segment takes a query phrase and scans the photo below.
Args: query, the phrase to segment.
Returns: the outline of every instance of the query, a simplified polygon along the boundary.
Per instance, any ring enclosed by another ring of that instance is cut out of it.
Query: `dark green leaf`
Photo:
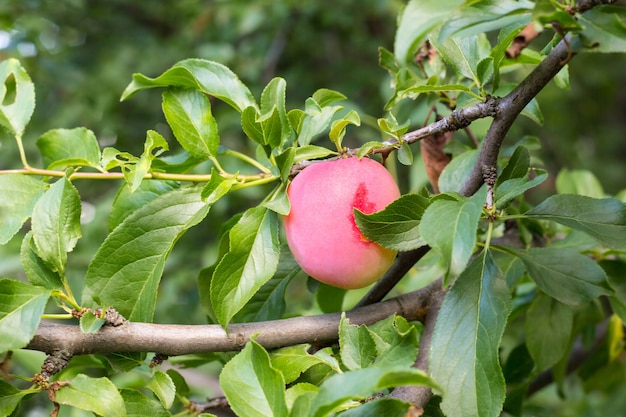
[[[127,417],[143,417],[147,416],[154,417],[169,417],[171,415],[159,402],[152,398],[146,396],[140,392],[132,389],[122,389],[120,392],[125,405]]]
[[[343,304],[347,290],[331,286],[320,282],[316,282],[317,286],[315,293],[315,298],[318,306],[323,313],[334,313],[343,311]]]
[[[526,346],[539,371],[545,370],[556,364],[565,354],[569,348],[574,319],[574,312],[571,307],[564,304],[543,293],[539,292],[531,303],[527,311],[525,322]]]
[[[0,334],[3,335],[0,339],[0,352],[22,348],[29,343],[36,331],[48,299],[50,295],[50,291],[42,288],[29,285],[16,280],[6,279],[0,279]]]
[[[124,184],[118,191],[112,204],[111,212],[109,218],[109,231],[111,231],[125,220],[124,219],[159,196],[173,190],[178,187],[178,183],[171,181],[152,180],[141,182],[139,186],[134,192]]]
[[[7,129],[9,133],[17,137],[21,137],[32,115],[35,105],[35,91],[34,86],[28,74],[17,59],[9,58],[0,63],[0,124]]]
[[[67,167],[80,166],[86,166],[96,168],[101,170],[100,163],[101,156],[98,142],[93,132],[85,128],[76,128],[72,129],[57,129],[51,130],[43,134],[37,141],[37,145],[42,155],[45,165],[50,169],[62,169]]]
[[[527,177],[530,164],[530,153],[527,147],[521,146],[517,146],[512,154],[509,158],[506,165],[498,177],[497,183],[498,185],[503,182],[510,179]]]
[[[442,254],[447,266],[444,282],[448,282],[453,277],[461,273],[465,268],[475,247],[478,221],[482,212],[482,206],[485,200],[485,192],[478,192],[472,198],[456,201],[444,199],[437,199],[430,204],[424,213],[419,225],[419,231],[421,236],[427,244]]]
[[[126,416],[126,411],[123,399],[116,387],[108,378],[92,378],[80,373],[71,381],[69,385],[63,386],[55,393],[55,398],[56,402],[92,412],[97,415],[106,416],[117,416],[122,417]]]
[[[472,36],[456,37],[450,37],[439,39],[439,33],[436,33],[431,36],[431,42],[445,61],[455,69],[457,73],[469,79],[476,85],[481,86],[478,70],[479,63],[490,56],[491,48],[486,36],[483,32]],[[466,86],[466,92],[470,91]]]
[[[229,232],[230,240],[230,250],[220,261],[215,270],[211,283],[211,304],[219,323],[226,328],[231,319],[274,274],[277,268],[279,258],[278,225],[276,214],[261,206],[248,209],[238,222]]]
[[[36,202],[43,194],[46,183],[35,177],[18,174],[0,175],[0,244],[6,244],[21,228],[24,223],[31,215]]]
[[[80,223],[81,207],[80,197],[77,190],[69,180],[64,177],[53,184],[49,188],[37,202],[34,207],[32,217],[32,224],[33,240],[36,246],[38,255],[53,271],[63,273],[67,259],[67,253],[73,250],[78,240],[82,236]]]
[[[175,243],[186,230],[200,222],[207,214],[210,207],[200,198],[200,189],[193,187],[176,189],[159,196],[126,218],[107,238],[90,263],[87,272],[83,294],[83,303],[87,306],[113,306],[130,321],[151,321],[155,307],[157,291],[165,262]]]
[[[348,370],[354,370],[368,367],[373,363],[376,356],[376,345],[366,326],[362,325],[351,325],[343,312],[340,323],[339,330],[339,340],[341,361]]]
[[[187,89],[170,88],[163,93],[163,112],[177,140],[186,151],[195,158],[204,159],[218,155],[219,137],[217,123],[211,112],[211,105],[209,99],[199,91]]]
[[[411,0],[406,6],[399,17],[394,46],[394,53],[397,60],[402,64],[413,60],[413,55],[418,47],[425,41],[430,32],[434,27],[454,14],[459,7],[463,5],[464,1],[460,0],[445,0],[441,1],[429,0]]]
[[[383,389],[406,385],[419,385],[439,389],[437,384],[427,375],[422,371],[415,369],[387,369],[374,367],[361,369],[332,376],[323,382],[318,393],[313,400],[309,417],[322,417],[327,416],[334,411],[339,409],[342,405],[351,400],[362,400]]]
[[[60,274],[57,272],[52,271],[37,254],[37,250],[32,238],[32,231],[30,231],[23,237],[20,253],[21,260],[24,271],[28,279],[31,284],[53,290],[63,288],[63,282]]]
[[[505,383],[499,361],[499,346],[511,307],[511,296],[502,276],[489,251],[483,251],[467,268],[459,277],[446,295],[439,313],[430,350],[430,375],[443,387],[443,399],[441,406],[444,413],[451,416],[500,416],[506,392]]]
[[[281,373],[272,367],[268,353],[256,342],[252,340],[246,344],[245,348],[225,365],[219,377],[220,385],[224,392],[231,408],[240,416],[255,417],[286,417],[288,412],[285,400],[285,383]]]
[[[176,87],[193,88],[224,101],[240,112],[248,106],[257,107],[256,103],[250,91],[229,68],[219,63],[201,59],[186,59],[176,64],[157,78],[149,78],[141,74],[133,74],[133,79],[124,92],[121,99],[125,100],[139,90],[157,87]]]
[[[359,228],[367,238],[378,243],[383,246],[392,249],[400,251],[406,251],[415,249],[425,244],[424,240],[421,238],[418,227],[422,217],[429,203],[428,199],[416,194],[406,194],[390,204],[384,210],[370,214],[365,214],[357,210],[354,211],[355,219]]]
[[[598,199],[577,195],[553,195],[525,214],[529,218],[555,221],[566,226],[586,233],[593,237],[602,244],[611,247],[621,248],[626,246],[626,204],[616,199],[608,198]]]
[[[521,258],[530,276],[542,290],[552,297],[566,304],[575,305],[580,305],[602,295],[610,295],[612,292],[608,284],[605,272],[598,264],[588,257],[568,249],[546,247],[548,248],[531,248],[526,251],[520,250],[514,250],[515,254]]]
[[[610,297],[610,301],[614,311],[625,323],[626,321],[626,281],[625,277],[626,271],[626,262],[619,260],[604,260],[600,262],[600,266],[606,271],[609,284],[614,291],[615,295]]]

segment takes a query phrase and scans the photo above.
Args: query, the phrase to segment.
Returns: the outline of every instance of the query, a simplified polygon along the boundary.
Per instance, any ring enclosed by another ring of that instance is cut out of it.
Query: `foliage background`
[[[0,3],[0,59],[15,57],[21,60],[36,86],[37,106],[24,140],[33,149],[36,138],[50,128],[85,126],[96,133],[101,146],[111,146],[140,155],[146,130],[155,129],[169,139],[173,138],[160,109],[160,91],[148,91],[120,104],[119,97],[135,72],[156,76],[181,59],[195,57],[214,60],[229,66],[258,96],[263,86],[275,75],[287,79],[287,107],[298,106],[318,88],[325,87],[344,92],[356,108],[374,119],[382,115],[388,89],[386,72],[376,65],[379,45],[391,50],[401,0],[334,0],[331,6],[324,2],[290,0],[139,2],[119,0],[6,0]],[[552,84],[538,96],[544,115],[543,127],[522,118],[509,133],[512,142],[525,134],[540,136],[543,146],[540,157],[553,178],[543,186],[553,188],[556,174],[561,168],[589,169],[597,176],[608,194],[618,193],[624,186],[624,138],[626,127],[626,55],[589,54],[578,57],[571,67],[572,90],[564,91]],[[196,271],[214,262],[218,229],[231,215],[255,204],[261,190],[233,194],[216,205],[202,227],[192,229],[184,236],[167,262],[155,322],[201,323],[205,321],[198,305]],[[81,274],[106,234],[106,211],[120,184],[108,182],[100,184],[76,184],[83,199],[91,205],[84,208],[83,238],[76,249],[68,273]],[[237,115],[220,102],[214,108],[223,140],[234,148],[245,146]],[[22,272],[18,252],[20,239],[16,237],[9,245],[0,248],[0,276],[19,276]],[[0,168],[20,167],[13,139],[0,132]],[[303,280],[293,288],[292,309],[316,309]],[[360,144],[377,132],[364,126],[350,140]],[[601,400],[578,393],[581,403],[571,403],[580,411]],[[418,126],[424,118],[407,108],[400,113]],[[412,176],[419,172],[419,167],[399,175]],[[76,293],[82,277],[75,276]],[[508,75],[517,80],[523,73]]]

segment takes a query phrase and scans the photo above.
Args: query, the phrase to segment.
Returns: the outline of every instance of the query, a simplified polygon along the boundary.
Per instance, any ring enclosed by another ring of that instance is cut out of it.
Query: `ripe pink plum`
[[[366,238],[357,227],[353,212],[354,207],[367,214],[382,210],[390,203],[400,197],[398,186],[391,175],[380,163],[368,158],[349,157],[336,160],[318,162],[302,170],[292,181],[287,191],[292,210],[284,219],[285,232],[289,247],[299,265],[312,277],[327,284],[344,289],[353,289],[365,287],[380,278],[390,268],[397,252],[382,247]]]

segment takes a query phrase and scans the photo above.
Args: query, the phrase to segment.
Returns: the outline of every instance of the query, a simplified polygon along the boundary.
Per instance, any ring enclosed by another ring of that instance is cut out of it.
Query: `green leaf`
[[[539,371],[547,370],[563,358],[568,349],[572,332],[574,319],[574,312],[571,307],[560,302],[548,296],[542,292],[538,292],[527,310],[525,322],[526,346]]]
[[[9,242],[14,235],[20,230],[22,226],[31,215],[34,207],[38,199],[42,196],[46,183],[35,177],[18,174],[8,174],[0,176],[0,244],[4,245]]]
[[[288,412],[285,399],[285,383],[281,373],[272,367],[268,353],[256,341],[250,340],[242,351],[227,363],[222,370],[219,377],[220,385],[225,394],[230,406],[237,415],[251,417],[276,417],[287,416]]]
[[[30,231],[23,237],[20,253],[21,262],[25,273],[30,283],[36,286],[40,286],[50,290],[61,289],[63,288],[63,283],[61,275],[57,272],[51,270],[38,255],[35,245],[32,238],[32,231]]]
[[[590,301],[599,296],[612,294],[605,272],[598,264],[588,257],[568,249],[546,247],[548,248],[532,248],[525,251],[521,250],[512,250],[523,262],[530,276],[544,292],[557,300],[570,305],[580,305]]]
[[[175,398],[176,388],[173,381],[167,373],[157,370],[147,385],[147,388],[151,390],[159,399],[162,405],[166,409],[172,407]]]
[[[596,239],[600,243],[609,247],[621,248],[626,247],[626,204],[614,198],[596,199],[578,195],[555,195],[550,197],[531,210],[525,213],[527,217],[534,219],[551,220],[576,230],[584,232]]]
[[[116,387],[107,377],[95,378],[89,377],[83,374],[79,374],[67,385],[60,388],[55,394],[55,400],[60,404],[68,405],[73,407],[92,412],[97,415],[106,416],[117,416],[122,417],[126,416],[126,411],[123,399]]]
[[[274,148],[280,147],[289,139],[291,132],[285,105],[286,89],[286,81],[280,77],[276,77],[270,81],[264,89],[261,96],[261,115],[258,120],[261,124],[264,138],[264,144],[268,144]]]
[[[373,150],[383,148],[387,146],[383,143],[378,141],[369,141],[360,146],[358,153],[357,151],[357,156],[358,158],[362,158],[367,155]]]
[[[87,334],[91,334],[95,333],[104,325],[105,321],[104,319],[97,316],[91,311],[87,311],[81,316],[79,321],[81,332]]]
[[[101,170],[100,161],[101,157],[99,145],[95,135],[91,130],[84,128],[76,128],[72,129],[55,129],[47,132],[40,136],[36,143],[42,155],[44,161],[44,165],[51,169],[63,169],[67,167],[82,166],[92,167]]]
[[[412,61],[414,53],[421,44],[426,41],[429,34],[433,28],[453,15],[461,5],[465,2],[461,0],[411,0],[402,11],[398,21],[398,28],[396,32],[394,44],[394,53],[397,60],[402,64]]]
[[[273,277],[260,288],[236,315],[234,320],[238,322],[256,322],[282,319],[286,308],[285,295],[288,285],[301,269],[289,251],[280,251],[279,263],[276,272]]]
[[[370,326],[369,325],[368,329],[376,345],[377,358],[374,366],[385,368],[410,368],[415,362],[418,351],[418,341],[417,330],[415,326],[407,322],[403,317],[393,315]]]
[[[580,35],[586,47],[583,51],[588,52],[615,53],[621,53],[626,52],[626,10],[622,7],[605,5],[593,8],[580,16],[579,22],[584,28]]]
[[[512,200],[521,195],[528,190],[533,188],[541,184],[548,178],[548,174],[542,170],[537,170],[537,174],[532,180],[527,177],[523,178],[513,178],[505,181],[498,185],[496,189],[496,208],[502,208]]]
[[[34,389],[24,390],[20,390],[4,380],[0,378],[0,415],[5,416],[11,416],[14,411],[25,396],[34,394],[39,391]]]
[[[336,113],[344,107],[340,106],[321,105],[313,97],[306,100],[304,116],[303,115],[299,129],[294,129],[298,132],[297,140],[298,146],[304,146],[309,145],[314,138],[326,130],[335,113]],[[326,102],[331,103],[330,98]]]
[[[333,122],[329,134],[330,139],[336,145],[337,149],[342,149],[342,142],[345,135],[347,126],[351,124],[356,126],[360,126],[361,122],[359,115],[355,110],[351,110],[342,118]]]
[[[335,102],[340,101],[346,100],[347,98],[345,95],[337,91],[325,88],[321,88],[316,91],[312,96],[312,98],[315,102],[319,104],[320,107],[325,107]]]
[[[175,243],[186,230],[200,222],[208,213],[210,206],[201,200],[199,187],[175,189],[156,198],[129,216],[117,227],[110,234],[98,250],[88,267],[83,294],[83,304],[88,307],[105,306],[114,306],[123,316],[132,321],[151,321],[156,303],[157,290],[164,267],[165,262]]]
[[[467,78],[477,85],[481,85],[478,67],[481,61],[490,56],[491,48],[486,36],[483,32],[472,36],[456,37],[450,37],[439,40],[439,32],[432,34],[430,41],[441,55],[444,61],[453,67],[457,73]]]
[[[193,88],[224,101],[240,112],[247,107],[251,106],[257,108],[256,102],[250,91],[229,68],[219,63],[201,59],[187,59],[179,62],[156,78],[149,78],[141,74],[133,74],[133,78],[122,95],[121,100],[126,100],[139,90],[157,87],[174,87]]]
[[[336,154],[336,152],[324,147],[319,146],[315,145],[307,145],[296,148],[293,162],[296,163],[306,160],[308,160],[324,158],[330,155]]]
[[[215,270],[211,281],[210,294],[212,306],[219,323],[226,328],[231,319],[274,274],[277,268],[279,259],[278,222],[275,213],[262,206],[257,206],[246,211],[239,221],[229,232],[230,240],[230,250],[220,261]]]
[[[319,282],[315,281],[314,284],[317,287],[315,291],[315,300],[318,306],[323,313],[330,313],[341,312],[343,309],[343,304],[347,290],[335,287]],[[309,281],[310,283],[313,279],[309,277]]]
[[[127,417],[143,417],[147,416],[154,417],[168,417],[172,414],[165,409],[164,409],[161,403],[152,398],[150,398],[138,391],[131,389],[121,389],[120,392],[125,405]]]
[[[489,0],[491,1],[469,2],[465,2],[472,5],[464,7],[461,13],[458,13],[445,21],[440,33],[440,37],[446,38],[452,35],[456,37],[468,37],[480,33],[484,33],[511,26],[522,27],[529,23],[530,19],[530,12],[536,4],[527,0]]]
[[[351,325],[345,315],[345,313],[342,313],[339,329],[339,340],[341,361],[348,370],[354,370],[368,367],[373,363],[376,356],[376,345],[366,326],[362,325]]]
[[[188,89],[170,88],[163,93],[163,112],[177,140],[188,153],[197,159],[206,159],[217,155],[219,144],[219,136],[217,123],[211,112],[211,105],[209,99],[199,91]]]
[[[400,146],[400,148],[398,148],[397,157],[399,162],[404,165],[409,166],[413,164],[413,154],[410,147],[406,142],[402,142]]]
[[[266,141],[264,137],[263,130],[261,124],[258,120],[259,116],[258,109],[252,106],[249,106],[244,109],[241,114],[241,125],[244,132],[248,137],[248,138],[261,145],[267,145]]]
[[[150,180],[141,182],[137,189],[133,191],[128,187],[124,185],[120,188],[113,201],[109,218],[109,231],[113,230],[131,214],[159,196],[177,188],[179,183],[172,181]]]
[[[0,352],[22,348],[27,345],[35,334],[48,299],[50,296],[50,291],[42,288],[33,286],[11,279],[0,279],[0,332],[3,336],[0,340]]]
[[[39,257],[55,272],[63,273],[67,259],[67,253],[73,250],[78,240],[82,236],[80,223],[81,207],[81,201],[77,190],[67,178],[63,177],[54,183],[50,187],[37,202],[34,207],[32,217],[32,224],[33,240],[36,246]]]
[[[475,164],[478,157],[478,150],[469,150],[453,158],[447,166],[443,170],[438,181],[438,185],[441,193],[452,191],[458,192],[468,177]]]
[[[446,295],[441,307],[433,336],[430,352],[430,363],[429,368],[432,378],[442,385],[443,397],[441,408],[446,415],[455,416],[499,416],[505,399],[506,387],[499,361],[499,347],[511,306],[511,298],[509,290],[490,252],[484,250],[459,277]]]
[[[312,347],[308,344],[301,344],[275,350],[270,355],[272,367],[280,371],[283,375],[285,384],[290,384],[294,381],[299,378],[302,373],[314,365],[327,363],[317,356],[307,352]]]
[[[346,410],[339,415],[342,417],[378,417],[382,416],[389,417],[406,417],[410,404],[406,402],[393,398],[380,398],[375,400],[367,402],[357,407]]]
[[[411,385],[427,386],[432,388],[439,389],[438,385],[427,375],[423,371],[415,369],[386,369],[377,367],[360,369],[353,371],[334,375],[324,381],[313,401],[310,412],[308,417],[322,417],[329,416],[334,411],[339,409],[342,405],[351,400],[362,400],[369,397],[381,390],[398,386]]]
[[[202,199],[209,204],[213,204],[229,192],[233,185],[234,185],[238,182],[235,177],[227,178],[220,176],[219,171],[212,166],[210,180],[203,188],[201,194]]]
[[[357,225],[363,234],[369,239],[376,242],[385,247],[400,251],[406,251],[414,249],[424,245],[425,241],[422,239],[418,228],[422,217],[429,203],[428,199],[416,194],[406,194],[391,203],[383,210],[372,214],[365,214],[355,209],[354,214]]]
[[[17,137],[21,137],[32,115],[35,105],[35,91],[34,86],[28,74],[17,59],[10,58],[0,62],[0,124],[7,129],[10,134]]]
[[[465,268],[474,250],[478,221],[482,212],[482,205],[485,200],[485,192],[478,192],[473,197],[456,201],[444,199],[438,199],[431,203],[423,214],[419,227],[419,231],[423,240],[433,248],[442,254],[447,266],[444,282],[448,282],[453,277],[461,273]]]
[[[285,393],[287,405],[290,411],[289,416],[292,417],[308,417],[309,411],[311,406],[312,400],[318,392],[318,387],[310,383],[303,382],[305,383],[298,383],[288,388]]]
[[[559,194],[575,194],[595,198],[603,198],[605,195],[601,183],[593,173],[587,170],[576,170],[562,169],[558,174],[556,180],[556,189]]]
[[[497,183],[498,185],[507,180],[511,179],[527,177],[530,166],[530,153],[527,147],[521,146],[517,146],[508,160],[506,165],[498,176]]]

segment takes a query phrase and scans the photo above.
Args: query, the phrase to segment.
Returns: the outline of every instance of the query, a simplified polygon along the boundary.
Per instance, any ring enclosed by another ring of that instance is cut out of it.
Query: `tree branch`
[[[325,343],[337,340],[341,313],[335,313],[315,316],[290,318],[281,320],[254,323],[230,324],[228,335],[220,325],[176,325],[127,322],[117,327],[105,326],[94,334],[84,334],[77,325],[58,324],[44,321],[40,325],[35,335],[26,348],[41,351],[49,354],[55,351],[62,350],[70,355],[122,352],[155,352],[169,356],[198,353],[236,351],[242,349],[251,336],[257,335],[255,340],[267,348],[275,348],[305,343]],[[394,314],[398,314],[410,320],[424,321],[423,307],[428,302],[432,292],[429,287],[379,303],[354,309],[346,313],[352,324],[372,324]]]

